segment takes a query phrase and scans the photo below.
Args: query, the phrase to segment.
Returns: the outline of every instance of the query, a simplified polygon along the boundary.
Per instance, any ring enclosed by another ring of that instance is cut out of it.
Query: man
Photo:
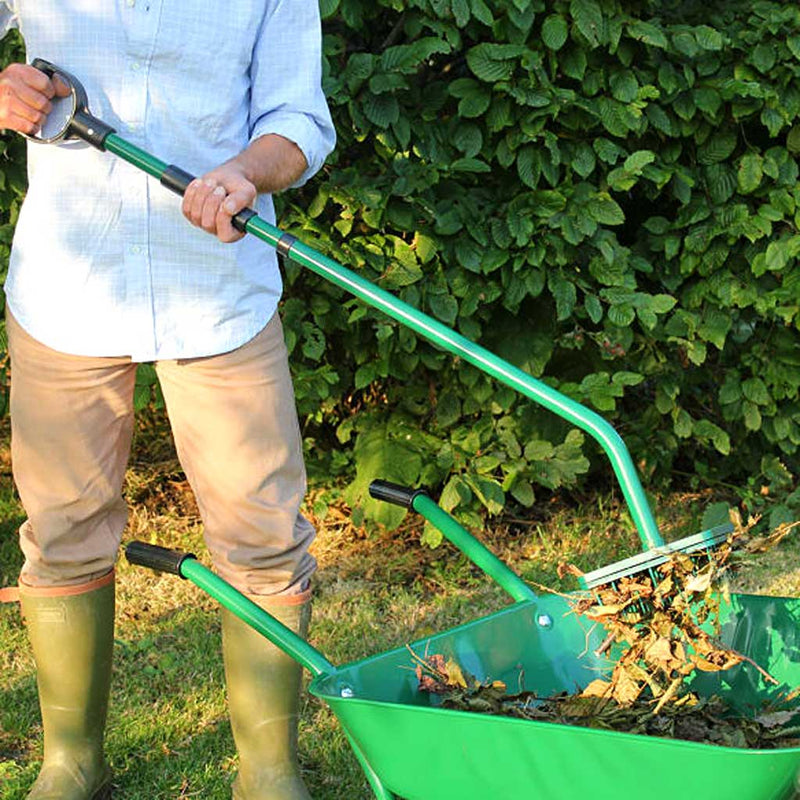
[[[277,306],[281,283],[274,252],[236,232],[230,218],[249,204],[267,219],[275,217],[269,194],[302,183],[319,169],[335,140],[321,85],[320,23],[316,0],[232,0],[222,5],[201,0],[0,0],[0,26],[20,28],[30,57],[45,58],[77,76],[87,89],[92,111],[127,139],[202,177],[188,188],[183,203],[132,166],[79,143],[29,146],[29,189],[17,225],[6,289],[12,378],[11,403],[13,472],[28,519],[19,531],[25,560],[20,577],[20,597],[36,662],[44,732],[44,763],[28,800],[100,800],[111,796],[111,776],[102,749],[110,680],[114,608],[113,568],[126,515],[121,489],[132,433],[132,396],[137,361],[155,361],[180,459],[199,502],[207,544],[219,574],[302,635],[306,631],[313,530],[298,510],[306,487],[301,444]],[[240,761],[233,795],[240,800],[293,800],[310,797],[297,771],[295,747],[299,666],[234,617],[223,612],[223,648],[231,721]],[[0,128],[35,134],[65,86],[26,65],[12,65],[0,74]]]

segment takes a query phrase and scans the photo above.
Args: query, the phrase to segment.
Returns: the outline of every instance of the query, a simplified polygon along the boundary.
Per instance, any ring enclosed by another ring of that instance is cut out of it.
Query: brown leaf
[[[766,728],[770,729],[784,725],[797,716],[797,711],[774,711],[757,716],[755,720]]]
[[[580,697],[595,697],[606,698],[610,696],[613,687],[611,682],[601,679],[595,679],[581,692]]]
[[[446,676],[446,681],[448,686],[457,686],[463,688],[467,688],[468,684],[459,665],[454,660],[450,659],[446,663],[444,667],[444,672]]]
[[[636,701],[644,688],[644,684],[639,682],[633,678],[628,670],[621,668],[619,664],[614,671],[614,682],[613,697],[620,705],[625,706],[630,705]]]
[[[711,584],[713,576],[713,568],[709,568],[698,574],[694,574],[685,584],[685,591],[692,593],[702,593],[707,591]]]
[[[585,611],[584,615],[593,620],[599,620],[607,617],[616,616],[627,607],[628,603],[619,603],[621,604],[609,605],[595,605]]]
[[[671,663],[673,659],[673,655],[669,640],[663,636],[654,640],[645,650],[644,656],[649,662],[667,665]]]
[[[567,575],[571,575],[575,577],[582,577],[585,573],[574,565],[570,563],[560,562],[557,567],[557,574],[560,579]]]

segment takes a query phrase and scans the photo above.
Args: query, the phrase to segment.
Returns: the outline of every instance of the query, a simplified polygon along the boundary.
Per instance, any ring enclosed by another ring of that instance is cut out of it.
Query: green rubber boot
[[[37,668],[37,680],[44,735],[44,758],[42,768],[26,800],[108,800],[111,796],[111,774],[103,753],[103,743],[110,685],[114,622],[115,593],[112,575],[83,587],[41,590],[20,586],[20,599]]]
[[[233,800],[312,800],[300,776],[297,761],[297,728],[301,669],[300,665],[229,611],[222,609],[223,651],[230,719],[239,758],[239,771],[233,786]],[[301,636],[306,637],[310,612],[309,599],[293,605],[279,604],[263,596],[249,596],[252,600]]]

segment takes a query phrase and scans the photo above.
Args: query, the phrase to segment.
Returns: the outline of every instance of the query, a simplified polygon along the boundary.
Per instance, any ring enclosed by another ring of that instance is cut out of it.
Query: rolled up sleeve
[[[4,35],[10,29],[18,27],[16,11],[14,7],[14,3],[9,0],[0,0],[0,35]]]
[[[321,27],[318,3],[310,0],[275,0],[267,9],[253,53],[251,71],[250,141],[267,134],[277,134],[295,143],[304,154],[308,167],[294,186],[300,186],[318,171],[335,145],[336,138],[329,109],[321,85],[322,62],[321,47]]]

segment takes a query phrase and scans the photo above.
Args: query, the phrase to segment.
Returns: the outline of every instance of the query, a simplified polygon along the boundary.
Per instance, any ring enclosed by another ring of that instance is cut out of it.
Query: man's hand
[[[0,129],[8,129],[31,135],[38,132],[52,109],[51,100],[55,97],[67,97],[70,93],[69,87],[57,77],[53,81],[39,70],[28,65],[15,63],[10,65],[0,73]]]
[[[245,235],[234,228],[231,221],[233,216],[243,209],[254,204],[257,197],[257,190],[254,184],[246,177],[242,168],[235,159],[191,182],[185,191],[182,208],[185,217],[195,225],[216,236],[224,243],[236,242]]]
[[[245,235],[232,226],[231,219],[243,209],[254,205],[259,192],[275,193],[295,184],[307,167],[305,156],[296,144],[278,134],[267,134],[257,139],[246,149],[236,157],[190,183],[184,195],[182,209],[185,217],[195,225],[210,233],[215,234],[223,243],[236,242]]]

